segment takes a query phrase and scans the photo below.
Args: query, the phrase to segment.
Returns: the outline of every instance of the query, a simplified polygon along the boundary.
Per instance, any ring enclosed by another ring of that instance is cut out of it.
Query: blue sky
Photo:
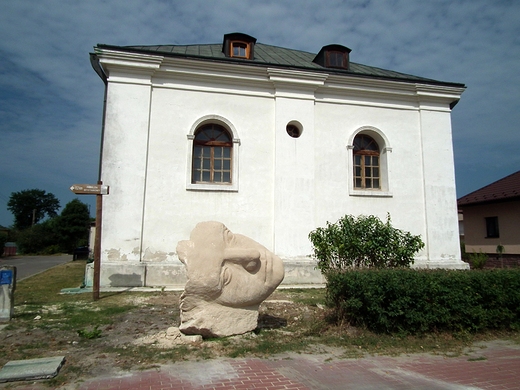
[[[11,0],[2,2],[0,16],[0,189],[0,225],[12,225],[12,215],[7,209],[7,202],[12,192],[36,188],[55,194],[63,206],[76,196],[68,190],[73,183],[95,183],[97,179],[103,94],[103,83],[91,68],[88,55],[96,43],[120,45],[220,43],[225,32],[244,32],[257,38],[258,42],[317,53],[323,45],[337,43],[352,48],[351,61],[429,78],[466,84],[467,88],[452,114],[457,196],[462,196],[520,169],[520,130],[520,1],[480,0],[459,1],[373,0],[346,1],[332,0],[285,0],[263,1],[235,0],[213,1],[132,0],[118,1]],[[95,197],[82,195],[79,199],[91,205],[94,214]]]

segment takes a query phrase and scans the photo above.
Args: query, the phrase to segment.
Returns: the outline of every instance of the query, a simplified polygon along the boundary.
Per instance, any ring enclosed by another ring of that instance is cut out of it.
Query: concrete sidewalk
[[[182,362],[169,365],[163,365],[155,369],[132,372],[120,372],[109,376],[93,378],[76,384],[68,384],[60,389],[101,390],[124,389],[151,390],[176,389],[180,390],[205,389],[227,390],[232,389],[290,389],[294,390],[301,389],[387,389],[412,390],[423,389],[434,390],[491,389],[520,389],[520,346],[507,342],[491,342],[482,347],[475,346],[470,353],[457,357],[436,356],[427,354],[418,354],[395,357],[380,356],[357,359],[341,359],[324,355],[307,355],[301,354],[281,355],[268,359],[247,358],[235,359],[223,359],[193,362]],[[20,390],[49,388],[42,383],[35,383],[29,386],[15,387]]]

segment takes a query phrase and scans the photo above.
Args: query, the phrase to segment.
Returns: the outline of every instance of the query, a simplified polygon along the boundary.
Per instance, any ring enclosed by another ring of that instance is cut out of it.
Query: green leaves
[[[37,189],[29,189],[11,193],[7,206],[8,210],[13,213],[15,223],[14,224],[17,229],[25,229],[37,223],[46,216],[51,217],[49,218],[55,217],[60,206],[59,200],[51,193],[46,193],[46,191]]]
[[[313,246],[314,257],[318,260],[317,268],[324,273],[331,271],[340,271],[355,268],[365,267],[382,268],[409,267],[414,261],[413,255],[425,246],[419,235],[415,236],[407,232],[392,227],[389,214],[385,223],[375,216],[358,216],[346,215],[332,225],[329,221],[324,229],[320,227],[310,233],[309,238]]]
[[[350,323],[379,333],[402,334],[419,334],[438,331],[467,332],[479,332],[490,329],[507,330],[520,329],[520,269],[472,271],[392,269],[364,269],[345,272],[330,272],[327,278],[327,304],[335,308],[339,317],[347,319]]]

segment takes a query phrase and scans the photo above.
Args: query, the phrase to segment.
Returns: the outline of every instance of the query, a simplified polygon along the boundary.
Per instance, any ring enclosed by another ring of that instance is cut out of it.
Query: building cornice
[[[155,55],[96,48],[95,53],[110,82],[151,83],[159,87],[176,87],[186,89],[221,91],[227,93],[239,93],[262,96],[281,96],[313,99],[324,102],[341,103],[387,105],[410,109],[419,109],[449,110],[456,104],[466,87],[461,86],[437,85],[346,75],[342,75],[282,68],[246,65],[238,63],[211,61]]]

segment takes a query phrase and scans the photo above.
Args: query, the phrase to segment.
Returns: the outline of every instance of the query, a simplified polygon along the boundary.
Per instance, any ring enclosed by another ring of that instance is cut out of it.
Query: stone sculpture
[[[284,278],[284,268],[282,260],[257,242],[245,236],[231,233],[222,223],[210,221],[198,223],[191,233],[189,241],[179,241],[177,248],[179,259],[185,264],[188,278],[180,303],[181,320],[180,331],[185,334],[198,334],[204,337],[220,337],[246,333],[257,328],[259,306],[276,288]]]

